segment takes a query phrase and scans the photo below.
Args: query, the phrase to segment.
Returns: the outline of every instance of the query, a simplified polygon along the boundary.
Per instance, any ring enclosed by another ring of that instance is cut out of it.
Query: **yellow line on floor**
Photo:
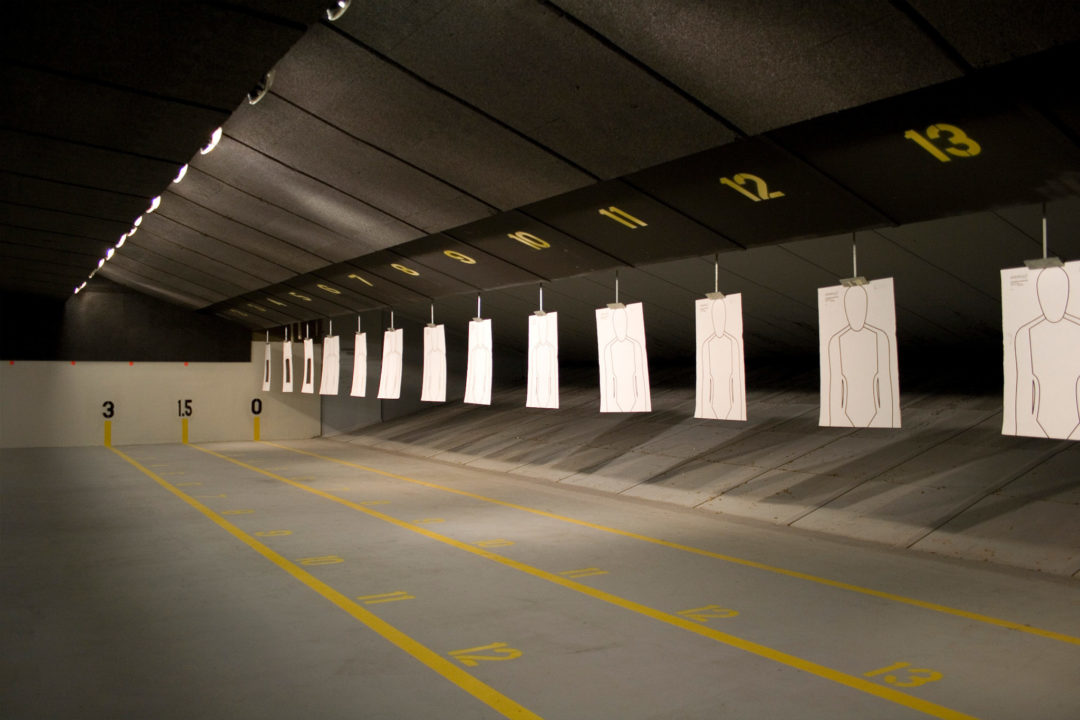
[[[705,637],[758,656],[811,674],[943,720],[976,720],[972,716],[864,679],[736,636],[703,626],[698,622],[659,610],[546,571],[382,513],[369,507],[291,480],[253,465],[192,444],[192,448],[334,502],[401,528],[532,576],[564,587],[590,597]]]
[[[539,716],[492,688],[429,648],[415,640],[287,559],[225,519],[216,512],[183,492],[161,477],[121,451],[111,446],[111,450],[167,490],[183,500],[225,530],[273,563],[387,640],[448,680],[506,717],[524,720],[542,720]]]
[[[884,599],[1001,627],[1075,645],[1080,645],[1080,638],[1007,620],[861,586],[770,565],[593,523],[413,478],[348,461],[270,442],[265,441],[261,444],[324,460],[399,480],[573,524],[727,562],[816,583],[835,588]]]

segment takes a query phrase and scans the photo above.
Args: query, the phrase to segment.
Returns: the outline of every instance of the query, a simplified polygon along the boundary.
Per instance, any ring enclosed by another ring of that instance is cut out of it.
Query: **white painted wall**
[[[254,342],[251,363],[113,362],[54,362],[17,361],[0,365],[0,447],[79,446],[102,444],[104,435],[103,402],[113,402],[112,441],[114,445],[181,442],[181,422],[176,401],[191,400],[192,414],[188,419],[190,443],[253,439],[252,399],[261,399],[260,429],[262,439],[286,439],[318,436],[320,432],[320,397],[298,392],[286,394],[280,391],[280,343],[274,343],[273,391],[261,392],[263,342]],[[296,365],[300,367],[301,349],[295,348]],[[315,376],[317,381],[320,372],[317,352]]]

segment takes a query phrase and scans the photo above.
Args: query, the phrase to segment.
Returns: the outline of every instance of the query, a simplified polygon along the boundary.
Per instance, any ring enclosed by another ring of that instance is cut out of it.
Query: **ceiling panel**
[[[335,231],[361,240],[376,249],[386,247],[418,237],[422,232],[316,179],[310,178],[224,136],[214,152],[194,158],[192,166],[216,179],[300,216],[318,222]]]
[[[835,0],[825,3],[808,3],[803,0],[771,0],[767,2],[686,2],[679,0],[555,0],[557,4],[749,134],[756,133],[894,95],[958,76],[958,71],[917,27],[885,0]]]
[[[980,67],[1003,62],[1076,40],[1080,34],[1080,3],[1057,0],[1030,0],[1020,3],[1009,0],[909,0],[910,4],[972,65]]]
[[[88,274],[87,268],[99,258],[95,253],[55,247],[49,248],[39,246],[18,244],[0,241],[0,257],[5,259],[5,266],[11,261],[14,272],[14,262],[19,261],[19,267],[29,267],[33,263],[54,268],[74,277],[84,276]]]
[[[185,238],[190,235],[184,235],[174,240],[158,235],[151,228],[157,224],[146,220],[136,234],[125,242],[125,249],[129,245],[147,250],[181,265],[196,269],[208,276],[217,278],[229,285],[241,288],[245,291],[264,286],[267,282],[263,279],[252,274],[246,266],[234,266],[218,257],[212,257],[189,246]]]
[[[504,210],[571,190],[592,182],[592,178],[496,122],[462,104],[325,26],[315,25],[276,67],[273,91],[354,136],[397,157],[494,206]]]
[[[300,172],[315,178],[408,224],[429,232],[471,221],[490,214],[491,208],[427,173],[409,165],[387,153],[343,132],[319,118],[301,110],[271,93],[255,106],[241,107],[230,119],[225,128],[228,136]]]
[[[371,245],[354,235],[345,235],[232,187],[196,169],[191,169],[182,182],[172,185],[162,200],[165,205],[174,194],[225,217],[296,246],[304,247],[319,257],[337,261],[360,255],[373,249]]]
[[[618,180],[597,184],[573,193],[522,208],[522,212],[538,219],[630,265],[639,265],[663,259],[711,254],[735,249],[740,247],[706,227]]]
[[[259,278],[265,283],[278,282],[295,274],[290,269],[255,255],[241,248],[226,243],[172,220],[163,213],[156,212],[146,218],[135,237],[138,238],[142,231],[147,231],[163,239],[212,258],[219,259],[224,263],[235,268],[241,268]]]
[[[67,252],[92,254],[95,263],[96,259],[102,257],[107,249],[113,243],[89,238],[57,234],[33,229],[8,226],[0,226],[0,241],[11,243],[61,250]],[[86,270],[87,274],[93,266],[87,266]]]
[[[308,0],[295,3],[278,2],[264,15],[262,3],[247,3],[255,12],[247,12],[242,6],[213,3],[143,3],[121,2],[48,4],[44,3],[17,3],[7,7],[5,21],[11,31],[5,35],[4,56],[112,85],[135,89],[153,95],[162,95],[231,112],[258,78],[300,37],[306,23],[314,22],[325,3]],[[279,19],[273,16],[277,11],[285,15]]]
[[[44,179],[64,182],[117,192],[145,196],[147,202],[167,186],[176,173],[178,166],[169,162],[149,159],[120,152],[78,145],[0,128],[0,167],[7,171]]]
[[[205,288],[224,298],[232,297],[243,293],[247,288],[234,284],[214,275],[209,275],[197,269],[178,262],[167,256],[161,255],[132,242],[130,247],[125,243],[122,255],[138,262],[145,266],[163,274],[171,275],[195,285]],[[120,257],[118,253],[114,258]]]
[[[194,309],[203,308],[206,304],[205,300],[187,293],[175,290],[143,275],[134,273],[118,264],[110,263],[99,271],[102,276],[113,281],[174,304]]]
[[[420,0],[409,4],[383,0],[354,5],[337,23],[338,27],[391,59],[602,178],[610,178],[731,140],[732,134],[708,114],[544,4],[524,1],[497,3],[472,0],[449,4],[438,0]]]
[[[161,159],[180,166],[190,157],[192,148],[205,143],[211,131],[226,120],[228,112],[203,108],[106,86],[86,83],[70,77],[0,63],[0,82],[19,102],[4,103],[0,110],[0,126],[103,148],[122,149],[128,153]],[[83,107],[95,107],[95,113],[77,112]]]
[[[870,208],[795,158],[762,139],[745,139],[629,176],[628,182],[743,246],[751,246],[799,237],[812,237],[880,225],[886,220]]]
[[[170,194],[154,215],[197,230],[202,233],[245,250],[252,254],[266,259],[295,272],[304,272],[326,264],[327,260],[309,252],[297,245],[269,235],[249,226],[242,224],[176,194]]]
[[[773,132],[770,136],[879,207],[900,224],[944,216],[1048,199],[1059,192],[1052,187],[1055,180],[1080,168],[1080,150],[1043,119],[1007,104],[980,83],[950,83]]]
[[[453,229],[445,234],[516,266],[527,270],[538,277],[547,279],[574,275],[620,265],[619,261],[611,256],[579,241],[519,211],[511,211],[488,219]]]
[[[80,187],[60,182],[42,180],[0,171],[0,201],[29,205],[41,208],[81,214],[96,218],[119,221],[130,225],[131,221],[146,209],[147,203],[145,198],[106,191]]]
[[[108,268],[116,267],[158,284],[165,288],[180,292],[192,298],[199,298],[201,307],[227,299],[227,295],[197,282],[193,282],[172,272],[162,271],[155,267],[144,263],[134,254],[117,254],[105,264]]]
[[[130,228],[131,223],[96,218],[71,213],[15,204],[0,202],[0,224],[28,228],[48,233],[63,234],[91,238],[114,243]]]

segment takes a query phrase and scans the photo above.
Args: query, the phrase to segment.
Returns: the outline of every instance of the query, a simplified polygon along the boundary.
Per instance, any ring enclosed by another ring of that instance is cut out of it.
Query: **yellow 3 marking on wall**
[[[104,420],[104,447],[111,447],[112,443],[112,433],[111,420]]]

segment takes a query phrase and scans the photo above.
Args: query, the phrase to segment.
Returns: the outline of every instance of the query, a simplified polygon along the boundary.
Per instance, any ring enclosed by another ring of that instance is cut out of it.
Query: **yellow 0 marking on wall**
[[[115,448],[109,448],[115,453],[170,492],[203,514],[213,522],[300,582],[311,589],[388,641],[413,657],[444,678],[506,717],[515,720],[543,720],[538,715],[471,675],[443,656],[412,638],[327,584],[228,521],[219,514],[183,492],[129,456]]]
[[[673,549],[811,582],[839,589],[897,602],[978,622],[985,623],[1066,643],[1080,645],[1080,638],[1061,633],[1003,619],[848,583],[754,561],[585,521],[417,479],[344,460],[270,442],[265,444],[295,453],[305,455],[410,483],[510,508],[540,516]]]
[[[253,440],[257,443],[260,439],[260,419],[257,415],[253,419]]]
[[[977,720],[972,716],[870,681],[728,633],[713,629],[693,620],[659,610],[546,571],[393,517],[329,493],[294,482],[284,477],[202,447],[193,444],[192,448],[340,504],[441,543],[487,559],[529,575],[564,587],[590,597],[641,615],[682,629],[752,654],[943,720]]]

